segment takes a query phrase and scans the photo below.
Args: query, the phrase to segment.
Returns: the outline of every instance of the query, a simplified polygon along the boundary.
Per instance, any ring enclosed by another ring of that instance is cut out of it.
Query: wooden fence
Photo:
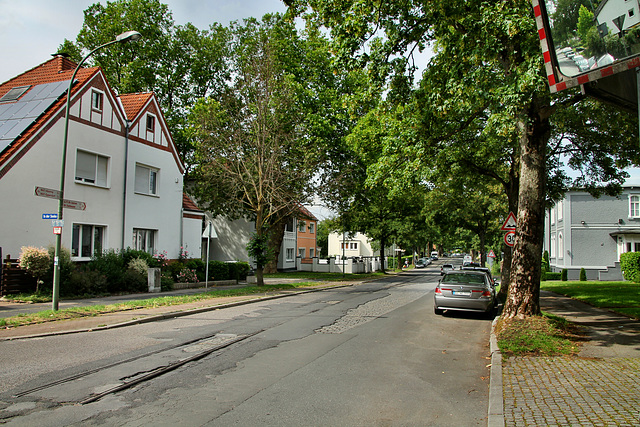
[[[30,275],[27,271],[19,267],[19,259],[11,259],[10,255],[6,255],[6,257],[2,259],[2,251],[0,247],[0,258],[2,261],[0,265],[0,297],[12,294],[21,293],[30,293],[35,292],[37,286],[36,279]]]

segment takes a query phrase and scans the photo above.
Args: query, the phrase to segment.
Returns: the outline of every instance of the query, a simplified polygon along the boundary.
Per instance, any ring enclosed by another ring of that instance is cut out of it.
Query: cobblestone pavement
[[[517,357],[503,360],[503,390],[505,410],[505,426],[640,426],[640,359],[622,358],[612,358],[600,359],[572,357]]]
[[[590,338],[582,344],[579,355],[571,357],[522,357],[504,358],[501,363],[504,426],[625,426],[640,427],[640,322],[602,309],[598,309],[571,299],[547,292],[541,292],[541,310],[560,316],[583,327]]]

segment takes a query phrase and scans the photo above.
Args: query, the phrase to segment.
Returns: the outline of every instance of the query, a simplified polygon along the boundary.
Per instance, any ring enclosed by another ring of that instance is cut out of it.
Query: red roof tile
[[[187,210],[194,211],[202,212],[202,211],[196,204],[187,194],[183,192],[183,208]]]
[[[120,100],[125,111],[126,116],[128,119],[132,119],[136,117],[147,102],[153,97],[153,93],[136,93],[132,94],[123,94],[119,96]]]

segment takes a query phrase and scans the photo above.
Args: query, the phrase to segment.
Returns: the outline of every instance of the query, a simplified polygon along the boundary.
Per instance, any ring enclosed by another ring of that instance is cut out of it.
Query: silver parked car
[[[490,315],[494,313],[497,302],[496,290],[494,284],[484,271],[464,270],[448,271],[440,281],[435,290],[434,301],[434,312],[439,315],[446,310],[453,310],[482,312]]]

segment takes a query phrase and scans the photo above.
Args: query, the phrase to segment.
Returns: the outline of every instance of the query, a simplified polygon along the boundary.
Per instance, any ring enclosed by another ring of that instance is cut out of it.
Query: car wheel
[[[436,307],[434,307],[434,313],[437,315],[441,315],[445,312],[444,311],[443,309],[439,309]]]

